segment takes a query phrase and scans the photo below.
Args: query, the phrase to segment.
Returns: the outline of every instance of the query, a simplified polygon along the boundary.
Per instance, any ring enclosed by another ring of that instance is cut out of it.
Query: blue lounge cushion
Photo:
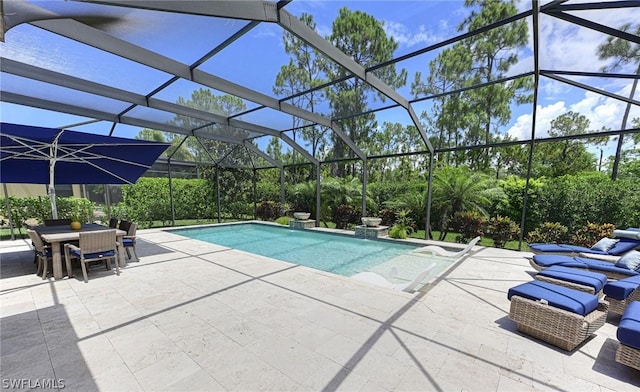
[[[595,292],[599,292],[607,282],[607,276],[603,274],[595,272],[581,270],[579,269],[566,267],[566,266],[555,265],[538,272],[539,275],[587,286],[592,287]]]
[[[640,349],[640,301],[633,301],[627,306],[618,326],[617,333],[617,338],[622,344],[636,349]]]
[[[640,268],[640,251],[630,251],[622,256],[615,264],[616,267],[625,268],[636,271]]]
[[[126,247],[130,247],[134,246],[135,242],[135,240],[133,239],[123,239],[122,243],[124,244],[122,245]]]
[[[603,291],[607,296],[618,300],[623,300],[627,298],[630,294],[640,286],[640,275],[633,276],[623,279],[617,281],[613,281],[609,282],[604,286]]]
[[[592,312],[598,308],[598,298],[594,295],[588,293],[567,288],[540,281],[532,281],[510,288],[508,292],[508,299],[511,300],[512,296],[520,296],[535,301],[545,300],[551,306],[584,316]]]
[[[606,272],[613,272],[629,276],[633,276],[640,275],[640,272],[626,268],[618,267],[612,263],[605,261],[598,260],[586,258],[576,257],[574,259],[585,264],[589,270],[594,270]]]
[[[570,253],[575,252],[575,253],[584,252],[592,252],[591,248],[582,247],[574,245],[566,244],[559,244],[537,243],[532,243],[527,245],[535,251],[542,252],[566,253]]]
[[[544,268],[550,267],[556,265],[568,267],[581,268],[587,268],[586,264],[582,262],[576,260],[574,257],[562,255],[534,255],[533,258],[534,262]]]
[[[607,252],[616,245],[619,241],[619,239],[605,238],[603,238],[597,242],[591,248],[592,250],[596,250],[604,252]]]

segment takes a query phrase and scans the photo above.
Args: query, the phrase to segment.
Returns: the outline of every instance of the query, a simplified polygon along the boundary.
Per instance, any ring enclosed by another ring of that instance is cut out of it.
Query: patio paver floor
[[[519,333],[508,317],[509,303],[505,296],[509,287],[532,279],[525,253],[484,247],[425,292],[411,294],[394,292],[335,275],[189,239],[156,229],[139,231],[141,262],[131,262],[118,276],[101,268],[90,270],[88,285],[78,278],[42,281],[34,272],[33,255],[24,241],[0,242],[0,345],[3,389],[12,380],[64,380],[64,391],[217,391],[291,390],[416,391],[517,391],[556,390],[565,391],[632,391],[640,387],[640,373],[615,362],[616,326],[620,316],[610,315],[607,324],[571,354]]]

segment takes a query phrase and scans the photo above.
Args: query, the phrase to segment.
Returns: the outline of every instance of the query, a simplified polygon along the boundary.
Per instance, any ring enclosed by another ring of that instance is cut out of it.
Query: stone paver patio
[[[263,391],[330,391],[335,390],[358,391],[638,391],[640,373],[615,362],[617,316],[610,314],[607,324],[575,352],[566,352],[518,333],[508,317],[509,303],[505,295],[509,287],[533,279],[524,253],[484,247],[426,290],[415,294],[394,292],[335,275],[189,239],[156,229],[139,231],[141,262],[132,262],[118,275],[98,268],[90,271],[88,285],[78,278],[44,281],[34,274],[33,255],[24,240],[0,242],[0,337],[2,388],[21,390],[33,386],[62,387],[66,391]]]

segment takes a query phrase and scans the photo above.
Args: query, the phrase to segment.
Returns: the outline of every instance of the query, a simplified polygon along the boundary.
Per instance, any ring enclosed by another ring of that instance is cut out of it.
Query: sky
[[[0,43],[0,55],[146,95],[157,86],[170,78],[168,74],[141,66],[78,43],[57,39],[53,34],[29,25],[20,25],[8,32],[4,43]],[[461,1],[294,1],[285,8],[297,17],[304,12],[313,14],[320,36],[330,35],[332,23],[342,6],[368,13],[384,23],[384,30],[398,43],[395,58],[460,34],[457,28],[470,11]],[[179,16],[156,13],[146,19],[113,27],[111,31],[119,37],[167,56],[171,56],[186,64],[190,64],[247,22],[238,20],[219,19],[212,22],[211,18]],[[202,65],[199,69],[272,96],[272,87],[280,67],[289,61],[282,44],[282,28],[274,24],[262,23]],[[579,112],[590,120],[591,129],[619,129],[626,103],[543,77],[538,100],[537,121],[537,137],[546,137],[551,120],[569,111]],[[540,69],[597,72],[608,63],[597,58],[597,46],[607,38],[601,33],[574,25],[546,15],[540,15]],[[125,109],[122,103],[106,99],[97,99],[61,88],[44,89],[42,84],[3,74],[2,90],[36,92],[49,100],[63,96],[66,103],[90,103],[91,108]],[[56,127],[85,122],[86,118],[51,112],[0,102],[0,121]],[[640,20],[640,8],[599,12],[579,11],[575,15],[612,27]],[[532,105],[512,106],[512,120],[500,130],[518,139],[528,139],[531,133]],[[426,74],[429,61],[439,53],[435,51],[397,63],[397,69],[404,68],[408,73],[407,86],[397,89],[405,98],[412,99],[410,85],[417,71]],[[261,110],[245,115],[241,119],[277,129],[288,129],[291,125],[291,118],[274,110]],[[612,93],[629,96],[632,81],[605,78],[566,77],[577,81],[594,85]],[[508,72],[514,74],[531,71],[533,66],[532,21],[529,17],[529,44],[518,51],[519,62]],[[174,103],[181,96],[187,98],[197,85],[182,79],[154,97]],[[94,5],[54,0],[33,2],[51,10],[63,12],[66,7],[75,7],[73,12],[98,10]],[[397,109],[377,113],[378,124],[386,121],[410,124],[411,120],[404,110]],[[163,121],[168,120],[165,114],[141,106],[130,113],[135,116]],[[88,132],[106,133],[112,128],[110,123],[100,122],[73,128]],[[136,127],[117,125],[116,136],[132,137],[140,130]],[[531,9],[531,1],[518,1],[517,6],[520,11]],[[417,103],[413,106],[418,115],[428,107],[428,103]],[[634,106],[630,118],[640,117],[640,108]],[[390,103],[371,101],[371,107],[380,107]],[[632,73],[632,65],[618,71]],[[134,11],[125,11],[124,18],[134,15]],[[606,149],[608,155],[612,151],[613,141]],[[245,102],[249,110],[257,104]],[[328,114],[328,107],[319,111]],[[635,95],[636,100],[640,99],[639,90]]]

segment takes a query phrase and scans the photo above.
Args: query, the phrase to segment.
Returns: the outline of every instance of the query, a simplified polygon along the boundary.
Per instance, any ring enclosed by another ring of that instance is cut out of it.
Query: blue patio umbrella
[[[6,123],[0,123],[0,183],[11,183],[48,184],[52,208],[53,218],[57,218],[57,210],[55,202],[55,184],[132,184],[149,169],[162,153],[168,148],[169,144],[78,132],[67,130]]]

